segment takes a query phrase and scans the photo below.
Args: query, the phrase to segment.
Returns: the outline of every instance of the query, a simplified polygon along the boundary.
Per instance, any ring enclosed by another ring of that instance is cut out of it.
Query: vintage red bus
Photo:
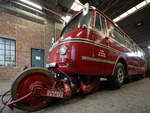
[[[131,75],[138,75],[136,74],[144,75],[146,72],[146,61],[144,57],[145,53],[144,52],[132,39],[128,37],[128,35],[123,32],[117,25],[101,12],[93,7],[92,6],[89,10],[88,14],[84,16],[82,13],[82,11],[75,15],[72,19],[65,27],[62,32],[60,40],[57,41],[53,46],[50,51],[50,56],[49,63],[55,62],[62,71],[70,75],[79,75],[94,76],[99,75],[97,76],[102,77],[112,78],[116,82],[119,88],[123,82],[125,78]]]
[[[146,61],[144,57],[145,55],[144,51],[126,34],[110,19],[101,12],[94,7],[90,7],[77,13],[64,28],[61,34],[60,38],[52,47],[49,51],[49,60],[47,65],[47,69],[38,68],[34,68],[28,69],[19,74],[14,81],[11,90],[12,96],[12,100],[6,103],[11,107],[15,104],[15,107],[29,111],[34,111],[39,109],[44,106],[49,102],[49,98],[67,98],[72,96],[72,94],[81,91],[84,93],[88,93],[98,86],[100,82],[100,78],[103,77],[108,78],[112,84],[113,88],[120,88],[124,81],[126,77],[130,77],[132,75],[139,75],[144,76],[146,72]]]

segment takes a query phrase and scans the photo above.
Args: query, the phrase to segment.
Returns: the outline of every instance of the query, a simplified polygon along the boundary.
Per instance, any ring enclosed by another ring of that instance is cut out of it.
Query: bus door
[[[97,59],[96,65],[98,65],[97,69],[94,69],[99,71],[97,72],[102,71],[99,73],[105,74],[103,75],[107,75],[111,73],[111,70],[110,72],[112,63],[113,62],[109,61],[109,51],[108,47],[109,49],[108,45],[109,47],[108,43],[109,43],[106,37],[107,37],[107,30],[106,21],[105,17],[100,14],[101,13],[96,12],[95,15],[95,25],[93,29],[93,38],[95,46],[94,47],[94,52],[93,56],[95,59],[96,61]]]

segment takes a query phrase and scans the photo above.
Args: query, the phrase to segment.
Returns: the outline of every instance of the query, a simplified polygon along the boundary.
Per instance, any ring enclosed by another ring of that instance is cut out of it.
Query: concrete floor
[[[40,111],[34,112],[37,113],[150,113],[150,78],[144,78],[146,79],[139,80],[125,84],[121,89],[117,90],[110,90],[107,85],[107,83],[102,83],[103,87],[98,91],[94,93],[84,96],[85,95],[79,94],[75,95],[72,99],[66,100],[60,100],[50,105],[46,108]],[[8,82],[0,81],[0,94],[4,91],[8,89],[11,83]],[[27,112],[21,111],[16,109],[13,111],[12,111],[7,107],[5,107],[4,111],[1,113],[29,113]],[[0,104],[0,108],[2,108],[2,104]]]

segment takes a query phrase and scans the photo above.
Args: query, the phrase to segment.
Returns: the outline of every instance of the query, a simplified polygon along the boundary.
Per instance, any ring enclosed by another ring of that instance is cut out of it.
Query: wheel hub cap
[[[120,69],[122,68],[118,69],[118,76],[117,76],[120,83],[123,83],[124,77],[124,73],[122,69]]]

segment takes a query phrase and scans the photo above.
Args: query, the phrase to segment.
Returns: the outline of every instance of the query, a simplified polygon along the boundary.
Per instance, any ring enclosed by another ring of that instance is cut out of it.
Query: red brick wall
[[[31,47],[40,48],[45,49],[45,58],[47,62],[48,52],[48,51],[51,46],[51,37],[54,37],[54,22],[48,22],[48,24],[46,25],[39,24],[28,20],[22,19],[24,18],[17,17],[13,15],[0,11],[0,37],[4,37],[11,39],[15,39],[16,41],[16,67],[0,67],[0,79],[3,80],[9,80],[13,79],[18,72],[22,71],[25,66],[31,66]]]

